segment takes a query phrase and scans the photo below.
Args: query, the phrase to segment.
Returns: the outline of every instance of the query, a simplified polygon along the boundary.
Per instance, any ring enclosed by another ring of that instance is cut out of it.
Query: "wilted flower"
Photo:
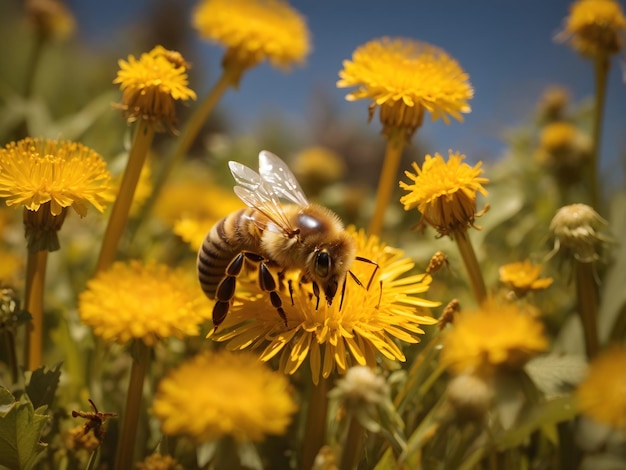
[[[570,14],[566,19],[564,29],[556,38],[563,40],[569,40],[573,48],[585,56],[611,55],[619,52],[622,46],[623,36],[626,31],[626,19],[619,3],[614,0],[577,0],[571,5]]]
[[[241,441],[261,441],[267,434],[279,435],[284,433],[296,408],[287,378],[273,371],[252,354],[246,352],[235,354],[227,351],[215,352],[208,351],[189,360],[168,374],[159,384],[152,408],[154,413],[161,423],[163,432],[168,435],[186,435],[199,442],[210,442],[227,435]]]
[[[581,413],[599,422],[617,428],[626,429],[626,367],[626,345],[613,345],[598,356],[591,362],[587,378],[581,383],[576,393],[577,402]]]
[[[531,291],[543,290],[549,287],[553,282],[553,278],[539,278],[542,269],[541,265],[535,265],[529,260],[507,264],[499,267],[499,278],[502,283],[513,290],[518,297],[522,297]]]
[[[235,65],[243,69],[251,67],[264,60],[268,60],[274,65],[281,68],[288,68],[293,64],[303,62],[310,51],[309,32],[304,18],[286,2],[275,0],[202,0],[193,12],[193,24],[203,38],[222,44],[227,50],[223,62],[224,66]]]
[[[470,373],[489,373],[498,368],[513,369],[521,368],[531,357],[547,349],[548,343],[543,331],[543,326],[536,318],[523,312],[516,303],[501,303],[494,300],[485,302],[477,311],[468,311],[455,316],[453,327],[444,332],[443,346],[441,362],[455,374]]]
[[[79,314],[82,322],[93,328],[96,335],[107,341],[125,343],[133,339],[138,339],[149,345],[153,345],[161,339],[173,336],[180,337],[199,334],[199,324],[211,316],[210,305],[202,295],[194,279],[182,272],[155,263],[143,264],[136,260],[129,263],[116,263],[108,270],[99,272],[97,276],[88,282],[87,289],[79,296]]]
[[[374,265],[358,261],[353,262],[351,271],[365,285],[372,284],[368,290],[348,278],[343,301],[336,301],[330,306],[321,301],[318,308],[310,286],[299,282],[299,272],[289,279],[293,287],[293,306],[290,301],[283,303],[288,323],[288,330],[266,294],[252,295],[238,299],[218,331],[209,334],[216,341],[228,341],[227,348],[232,350],[265,347],[259,358],[264,361],[280,355],[280,369],[287,374],[294,374],[308,357],[314,383],[318,382],[320,374],[326,379],[336,369],[343,374],[353,365],[375,366],[377,352],[391,360],[405,361],[405,357],[397,342],[414,343],[419,341],[418,335],[424,333],[421,326],[437,323],[435,319],[419,314],[420,310],[440,305],[414,296],[428,290],[431,280],[427,275],[406,275],[415,265],[399,250],[384,245],[375,237],[366,237],[363,232],[353,233],[357,248],[357,255],[378,263],[378,269],[373,279]]]
[[[141,119],[150,121],[158,125],[162,123],[169,127],[176,126],[175,100],[185,101],[196,98],[195,92],[188,87],[187,65],[183,58],[175,59],[181,55],[175,51],[169,51],[161,46],[157,46],[150,51],[143,54],[137,59],[132,55],[128,55],[128,61],[120,59],[118,63],[120,68],[113,83],[118,84],[123,92],[121,107],[129,123]]]
[[[441,236],[450,235],[457,231],[463,231],[474,225],[475,216],[481,216],[483,212],[476,213],[476,193],[479,192],[485,196],[487,192],[482,185],[488,182],[488,178],[480,177],[483,171],[481,167],[482,162],[478,162],[474,167],[462,162],[466,155],[450,151],[448,162],[444,161],[442,156],[436,152],[434,158],[427,154],[421,169],[417,164],[413,163],[414,174],[406,170],[405,174],[414,184],[400,182],[400,187],[409,192],[400,199],[406,211],[416,207],[422,216],[421,224],[427,223],[436,229]]]
[[[384,37],[369,42],[359,47],[354,51],[352,60],[344,60],[337,87],[357,87],[356,91],[347,95],[347,100],[371,99],[370,112],[372,116],[376,107],[380,107],[380,117],[385,133],[394,128],[404,129],[408,138],[422,124],[424,112],[428,110],[433,121],[441,118],[448,124],[450,115],[459,121],[463,120],[462,113],[469,113],[471,109],[468,102],[473,96],[473,90],[469,82],[469,77],[455,60],[441,49],[426,43],[410,39]]]

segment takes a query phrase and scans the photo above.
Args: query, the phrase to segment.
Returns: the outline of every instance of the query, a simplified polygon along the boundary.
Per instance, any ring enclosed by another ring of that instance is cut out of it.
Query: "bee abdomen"
[[[197,270],[199,282],[203,291],[209,298],[213,299],[218,285],[225,276],[225,272],[226,268],[230,262],[241,250],[241,244],[238,240],[238,226],[240,217],[244,211],[238,211],[222,219],[214,225],[204,240],[199,250],[197,260]]]

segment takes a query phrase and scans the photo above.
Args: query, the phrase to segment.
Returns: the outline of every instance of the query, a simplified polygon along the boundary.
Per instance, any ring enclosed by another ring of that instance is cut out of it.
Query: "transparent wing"
[[[300,206],[308,206],[309,203],[297,180],[284,161],[274,154],[267,151],[261,151],[259,155],[259,171],[262,181],[267,184],[278,197]]]
[[[283,210],[277,194],[273,191],[271,186],[265,183],[258,173],[246,166],[237,162],[229,161],[229,167],[234,178],[237,184],[234,188],[235,194],[248,206],[257,210],[267,217],[273,224],[267,225],[258,220],[254,220],[255,224],[262,230],[269,230],[281,232],[289,236],[293,236],[294,230]]]

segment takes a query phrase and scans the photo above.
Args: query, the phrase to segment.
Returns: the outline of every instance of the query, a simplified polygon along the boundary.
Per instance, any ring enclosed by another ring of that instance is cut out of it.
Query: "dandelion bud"
[[[331,396],[340,397],[350,404],[369,404],[376,405],[381,403],[388,397],[389,391],[387,384],[384,377],[378,375],[370,368],[366,366],[356,366],[349,369],[344,377],[338,380],[336,388],[331,392]]]
[[[567,89],[561,86],[552,86],[547,88],[539,101],[538,108],[540,118],[545,122],[549,122],[562,119],[564,113],[570,101],[570,95]]]
[[[27,0],[25,5],[28,18],[42,37],[64,39],[68,38],[75,31],[75,18],[65,4],[57,0]]]
[[[459,302],[457,298],[453,299],[446,305],[438,322],[438,329],[443,330],[448,324],[452,324],[456,315],[461,311],[461,307]]]
[[[443,266],[448,266],[449,262],[444,252],[442,251],[437,251],[431,258],[428,265],[426,269],[426,274],[434,274],[438,272]]]
[[[492,401],[493,395],[492,389],[484,379],[474,374],[463,374],[453,378],[450,382],[447,389],[447,399],[459,418],[463,420],[478,420],[482,418],[489,409]]]
[[[562,250],[566,256],[573,256],[578,262],[589,263],[600,259],[600,250],[604,242],[610,241],[607,237],[598,232],[600,228],[607,225],[606,221],[588,205],[582,204],[572,204],[559,209],[550,224],[550,232],[556,237],[553,252]]]

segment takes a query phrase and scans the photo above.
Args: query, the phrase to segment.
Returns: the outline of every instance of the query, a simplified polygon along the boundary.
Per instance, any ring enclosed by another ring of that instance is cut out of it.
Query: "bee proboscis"
[[[330,306],[340,285],[342,301],[348,273],[359,285],[363,285],[349,269],[355,259],[379,266],[375,262],[356,256],[355,240],[344,230],[344,225],[335,213],[325,207],[309,203],[297,180],[288,167],[279,157],[267,151],[261,151],[259,155],[259,173],[238,162],[229,161],[229,167],[237,184],[233,191],[248,207],[230,214],[215,224],[206,237],[198,253],[197,268],[200,284],[205,294],[216,301],[213,310],[213,322],[215,329],[223,322],[230,308],[236,289],[237,278],[246,264],[258,265],[258,280],[261,290],[268,293],[272,304],[287,326],[287,319],[276,281],[269,267],[277,267],[280,274],[288,270],[300,270],[302,281],[310,282],[318,305],[322,293]]]

